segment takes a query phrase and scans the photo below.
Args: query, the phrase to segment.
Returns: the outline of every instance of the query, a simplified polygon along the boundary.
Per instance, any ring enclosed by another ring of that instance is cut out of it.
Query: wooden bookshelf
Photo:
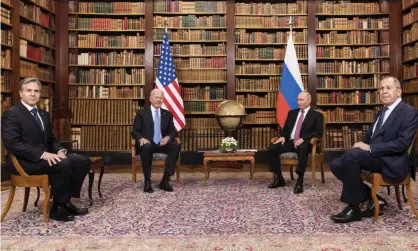
[[[129,151],[131,127],[136,110],[144,105],[145,67],[144,55],[145,43],[144,39],[145,27],[145,1],[133,1],[127,0],[122,2],[94,1],[76,1],[69,1],[69,22],[68,26],[69,38],[69,104],[73,114],[71,134],[73,140],[77,141],[73,146],[73,150],[84,151]]]
[[[370,124],[374,121],[376,112],[381,108],[379,96],[377,89],[381,78],[389,73],[389,5],[387,0],[377,1],[346,1],[339,3],[328,1],[316,2],[316,65],[317,81],[316,96],[317,106],[326,113],[327,123],[325,146],[327,150],[339,150],[351,147],[354,143],[361,140]]]
[[[186,118],[186,128],[180,134],[183,151],[195,151],[203,149],[213,149],[218,147],[220,142],[210,139],[209,130],[214,130],[218,133],[223,131],[218,127],[214,117],[217,106],[226,99],[227,69],[227,28],[226,1],[174,1],[169,4],[164,0],[155,0],[153,4],[153,64],[154,72],[153,76],[155,81],[159,60],[161,48],[166,26],[165,19],[167,23],[167,31],[177,75],[180,84]],[[207,129],[213,126],[217,129]]]
[[[418,109],[418,0],[402,0],[402,68],[403,72],[402,76],[403,82],[402,88],[403,90],[403,100],[407,103]],[[418,146],[418,142],[416,140],[416,146]]]
[[[297,1],[286,3],[282,3],[235,1],[235,84],[236,100],[243,104],[247,113],[244,124],[238,135],[238,141],[249,148],[254,148],[265,151],[270,143],[271,137],[277,136],[276,111],[276,97],[280,81],[288,37],[290,33],[289,24],[289,18],[293,18],[292,35],[296,50],[303,83],[306,90],[308,82],[308,48],[307,29],[308,1]]]

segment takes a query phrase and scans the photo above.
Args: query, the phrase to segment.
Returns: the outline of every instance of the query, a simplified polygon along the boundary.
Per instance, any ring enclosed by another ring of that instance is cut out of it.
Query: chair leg
[[[412,210],[417,218],[418,220],[418,212],[416,207],[415,204],[412,193],[411,186],[412,185],[408,184],[406,185],[407,197]]]
[[[25,187],[24,201],[22,211],[25,212],[26,212],[28,202],[30,191],[30,187]]]
[[[293,167],[291,164],[289,167],[290,168],[290,172],[291,180],[294,180]]]
[[[389,196],[390,194],[390,187],[388,185],[387,190]]]
[[[313,155],[311,158],[312,178],[312,188],[314,188],[316,183],[316,163],[315,158]]]
[[[135,184],[137,180],[136,175],[136,171],[137,173],[136,169],[136,165],[135,161],[137,160],[133,159],[132,162],[132,182]]]
[[[408,201],[408,200],[405,194],[405,185],[402,185],[402,196],[403,194],[404,203],[407,203]]]
[[[322,183],[325,183],[325,179],[324,168],[324,164],[325,163],[321,162],[321,175]]]
[[[15,193],[15,189],[16,187],[12,185],[10,189],[8,200],[5,208],[4,209],[4,210],[1,216],[1,221],[2,223],[9,210],[11,206]]]
[[[36,187],[37,191],[37,197],[34,203],[34,206],[37,207],[37,204],[39,200],[40,196],[40,188],[38,187]]]
[[[42,187],[42,189],[45,195],[42,207],[42,209],[44,220],[45,223],[49,222],[48,208],[49,204],[50,196],[51,194],[50,189],[48,184],[43,184]]]
[[[179,155],[176,166],[176,171],[175,169],[176,175],[176,180],[178,184],[180,181],[180,155]]]
[[[380,206],[379,205],[379,201],[377,197],[377,193],[378,193],[380,187],[380,183],[379,179],[374,177],[373,180],[373,182],[371,194],[374,204],[375,210],[374,208],[374,213],[373,220],[377,220],[379,213]]]
[[[400,192],[399,186],[397,184],[395,187],[395,192],[398,205],[399,209],[401,210],[403,209],[401,201]]]

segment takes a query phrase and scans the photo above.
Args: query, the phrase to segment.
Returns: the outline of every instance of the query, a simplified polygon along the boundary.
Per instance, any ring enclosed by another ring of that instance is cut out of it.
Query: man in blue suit
[[[361,181],[361,170],[366,170],[381,173],[385,180],[394,182],[401,181],[406,178],[410,171],[408,154],[407,151],[414,138],[418,125],[418,118],[416,109],[404,103],[401,98],[401,88],[399,80],[394,77],[386,77],[380,81],[379,91],[381,103],[385,106],[377,115],[377,119],[372,125],[365,135],[364,141],[355,143],[351,149],[346,150],[343,156],[332,161],[331,166],[331,170],[336,177],[343,182],[343,187],[341,197],[341,201],[349,205],[341,212],[330,217],[337,223],[347,223],[355,221],[360,221],[362,217],[370,217],[374,209],[373,201],[370,198],[370,187],[365,184]],[[367,209],[361,213],[359,204],[368,200],[369,201]],[[385,201],[381,199],[382,205],[387,205]]]

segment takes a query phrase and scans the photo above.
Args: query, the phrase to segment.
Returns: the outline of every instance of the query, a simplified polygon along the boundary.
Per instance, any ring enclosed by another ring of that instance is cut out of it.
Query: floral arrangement
[[[237,150],[238,146],[238,141],[236,140],[232,137],[229,137],[222,139],[220,149],[221,152],[235,152]]]

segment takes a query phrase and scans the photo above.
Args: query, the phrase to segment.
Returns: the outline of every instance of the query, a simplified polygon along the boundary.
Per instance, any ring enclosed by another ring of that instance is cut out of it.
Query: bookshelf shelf
[[[200,29],[209,30],[224,30],[228,27],[205,27],[201,26],[203,27],[167,27],[168,30],[202,30]],[[155,29],[165,29],[165,27],[152,27]]]
[[[341,72],[343,73],[317,73],[317,75],[389,75],[389,72],[375,72],[359,73],[345,73]]]
[[[9,8],[13,8],[11,4],[9,2],[2,0],[1,3],[2,6],[5,6]]]
[[[387,59],[390,57],[388,56],[384,56],[380,57],[342,57],[338,58],[324,57],[318,57],[315,59],[320,60],[364,60],[381,59]]]
[[[30,23],[35,24],[42,27],[43,28],[47,29],[51,31],[53,31],[55,30],[51,28],[35,21],[29,18],[22,15],[20,15],[21,19],[21,20],[26,21]]]
[[[134,29],[116,30],[109,30],[91,29],[68,29],[69,31],[86,32],[106,33],[118,33],[135,32],[145,32],[145,30],[143,29]]]
[[[413,63],[418,61],[418,57],[413,57],[415,58],[408,59],[403,61],[402,63],[404,64]]]
[[[405,81],[413,80],[418,79],[418,76],[416,77],[404,78]]]
[[[389,43],[370,43],[354,44],[336,44],[338,43],[334,44],[333,43],[327,44],[317,43],[316,46],[330,46],[347,47],[362,46],[360,47],[368,46],[372,46],[385,45],[389,45]]]
[[[1,67],[1,70],[4,70],[13,71],[13,69],[8,67]]]
[[[12,47],[12,45],[5,44],[1,43],[1,47],[13,48]]]
[[[374,16],[374,17],[379,16],[386,16],[389,14],[387,13],[333,13],[329,14],[321,13],[316,13],[316,16],[323,17],[331,17],[329,16],[336,17],[340,16],[344,17],[349,16],[349,17],[354,16],[359,16],[363,17]]]
[[[237,90],[234,92],[239,93],[245,93],[249,92],[260,93],[275,92],[274,93],[278,92],[278,90]]]
[[[276,58],[268,59],[263,58],[257,59],[244,59],[238,58],[234,61],[238,62],[241,61],[245,62],[248,61],[268,61],[266,62],[275,61],[284,61],[284,57],[283,59],[274,59]],[[308,61],[308,59],[306,58],[301,58],[299,59],[298,57],[298,61]]]
[[[74,84],[69,84],[69,86],[104,86],[108,87],[106,86],[124,87],[136,86],[140,86],[144,87],[145,85],[141,84],[143,85],[135,84],[102,84],[104,85],[100,84],[89,84],[78,83]]]
[[[146,14],[142,13],[94,13],[76,12],[69,12],[69,15],[73,15],[90,16],[143,16]]]
[[[54,11],[49,9],[44,6],[39,4],[34,1],[28,0],[20,0],[22,1],[36,6],[42,9],[43,10],[48,12],[54,15],[55,15],[55,12]]]
[[[317,106],[335,106],[333,107],[338,106],[376,106],[381,105],[383,104],[373,103],[366,103],[354,104],[350,104],[338,103],[337,105],[333,103],[334,104],[325,104],[317,103]]]
[[[3,26],[7,26],[6,27],[10,28],[13,26],[11,24],[3,22],[1,22],[2,27]]]
[[[145,47],[77,47],[71,46],[73,47],[69,47],[69,49],[73,49],[88,50],[145,50]]]
[[[68,65],[71,67],[89,68],[143,68],[146,66],[144,65],[87,65],[73,64]]]
[[[156,15],[165,15],[169,16],[171,15],[175,16],[180,15],[180,16],[187,15],[193,15],[197,16],[202,15],[224,15],[227,13],[225,12],[153,12],[155,16]]]
[[[357,29],[348,29],[350,28],[344,29],[323,29],[325,28],[318,29],[317,27],[316,31],[318,32],[323,31],[338,31],[336,32],[341,31],[387,31],[390,29],[388,28],[373,28]]]
[[[221,102],[225,100],[226,99],[200,99],[186,100],[186,99],[182,101],[184,102],[204,102],[217,101],[221,101]]]
[[[403,7],[402,13],[403,12],[407,12],[411,10],[413,8],[418,7],[418,1],[415,1],[415,2],[411,4],[408,6]],[[404,0],[403,3],[404,5]]]
[[[240,29],[253,30],[253,29],[260,30],[260,29],[265,30],[289,30],[289,28],[288,26],[278,27],[266,27],[254,26],[252,27],[248,26],[244,26],[242,27],[236,26],[236,29]],[[292,29],[296,30],[303,29],[307,29],[307,25],[305,28],[305,26],[303,27],[292,27]]]
[[[51,63],[46,62],[33,59],[21,56],[20,57],[20,58],[28,61],[43,65],[55,67],[55,65]]]
[[[226,55],[172,55],[173,58],[189,58],[200,57],[198,58],[203,57],[207,58],[220,57],[226,57]],[[154,55],[154,57],[160,57],[160,55]]]
[[[418,39],[415,39],[415,40],[402,44],[403,47],[412,45],[418,42]]]
[[[177,43],[197,43],[201,44],[208,43],[225,43],[228,41],[224,40],[170,40],[170,44]],[[154,43],[157,42],[161,43],[163,41],[161,40],[154,40]]]
[[[365,87],[361,88],[317,88],[317,91],[347,91],[364,90],[376,90],[379,88],[375,87]]]
[[[24,37],[19,38],[22,40],[24,40],[31,44],[44,47],[52,50],[55,50],[55,48],[47,45],[45,45],[41,43],[39,43],[35,41],[28,39]]]

